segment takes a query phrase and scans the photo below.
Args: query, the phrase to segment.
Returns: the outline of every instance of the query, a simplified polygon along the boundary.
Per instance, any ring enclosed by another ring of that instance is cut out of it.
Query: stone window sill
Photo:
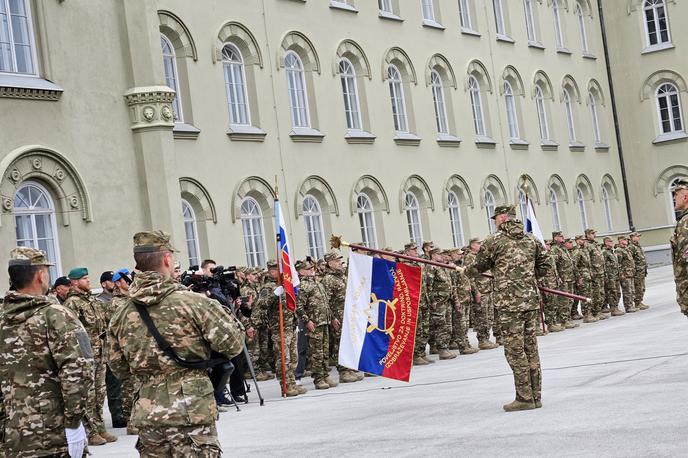
[[[331,9],[335,9],[356,13],[358,13],[358,9],[353,6],[341,1],[331,0],[329,5]]]
[[[42,78],[15,74],[0,74],[0,98],[11,98],[36,100],[55,101],[59,100],[64,90],[61,86]]]
[[[664,51],[665,50],[672,49],[675,47],[673,43],[669,42],[668,43],[664,43],[648,46],[641,51],[641,54],[648,54],[656,52]]]
[[[515,40],[509,36],[504,34],[497,34],[496,36],[496,40],[501,42],[512,43],[512,44],[515,43]]]
[[[527,150],[529,147],[529,142],[523,139],[519,138],[512,138],[509,143],[511,149],[516,150]]]
[[[594,145],[595,150],[599,152],[605,152],[609,151],[610,147],[608,144],[600,142],[596,142]]]
[[[595,55],[589,52],[583,52],[582,55],[583,58],[586,59],[596,60],[597,58]]]
[[[571,55],[572,53],[568,48],[564,47],[560,48],[557,48],[557,53],[562,54]]]
[[[181,122],[176,122],[173,128],[173,138],[178,139],[196,140],[201,132],[201,130],[190,124]]]
[[[421,137],[420,137],[415,134],[408,132],[402,132],[398,131],[395,132],[394,141],[397,145],[404,146],[419,146],[421,141]]]
[[[545,139],[546,140],[542,140],[540,145],[542,150],[545,151],[554,151],[558,150],[559,144],[553,140]]]
[[[478,37],[479,37],[482,35],[477,31],[469,28],[463,27],[461,27],[461,33],[467,35]]]
[[[684,131],[674,132],[670,133],[662,134],[653,140],[652,144],[657,144],[671,142],[681,140],[688,138],[688,134]]]
[[[478,148],[485,149],[494,149],[496,146],[496,141],[490,137],[485,135],[477,135],[475,138],[475,143]]]
[[[545,46],[541,43],[537,41],[528,41],[528,47],[534,48],[536,49],[545,50]]]
[[[267,134],[266,132],[259,128],[254,126],[246,125],[241,125],[231,124],[227,132],[227,136],[233,141],[246,141],[263,142]]]
[[[349,129],[345,135],[345,140],[350,144],[373,144],[376,138],[374,134],[361,130]]]
[[[441,24],[433,20],[423,19],[422,25],[425,27],[441,30],[445,30],[445,27]]]
[[[459,147],[462,140],[458,137],[453,135],[444,133],[439,133],[436,139],[439,146],[446,147]]]
[[[323,139],[326,136],[316,129],[305,127],[293,127],[289,135],[292,141],[296,142],[313,143],[322,143]]]
[[[583,143],[576,141],[569,143],[569,150],[573,152],[581,152],[585,151],[585,146]]]
[[[389,12],[380,10],[378,15],[380,19],[385,19],[394,21],[403,22],[403,19],[397,15]]]

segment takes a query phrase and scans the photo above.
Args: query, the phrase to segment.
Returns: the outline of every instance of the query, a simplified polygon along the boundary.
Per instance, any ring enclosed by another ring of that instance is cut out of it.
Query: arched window
[[[528,41],[531,42],[537,42],[537,38],[535,26],[534,14],[533,9],[532,0],[524,0],[524,10]]]
[[[293,127],[310,127],[310,123],[303,64],[298,55],[292,51],[287,52],[284,60],[288,83],[288,87],[291,117]]]
[[[0,0],[0,72],[30,74],[37,75],[35,52],[34,34],[31,17],[30,0]]]
[[[350,61],[345,58],[341,58],[339,65],[339,69],[342,87],[343,96],[344,100],[345,114],[347,125],[347,129],[354,130],[361,130],[362,123],[361,119],[360,106],[355,69]]]
[[[504,93],[506,108],[507,122],[509,130],[509,134],[511,139],[518,139],[520,138],[518,122],[515,99],[513,93],[513,89],[511,85],[508,81],[504,81]]]
[[[605,216],[605,220],[607,227],[607,229],[610,233],[613,229],[613,225],[612,214],[609,195],[608,191],[606,186],[603,186],[601,190],[601,198],[603,205]]]
[[[504,19],[503,6],[501,0],[493,0],[493,6],[495,19],[496,29],[496,33],[499,35],[506,35],[506,29]]]
[[[54,203],[48,191],[41,184],[29,181],[22,184],[16,192],[13,203],[15,216],[17,246],[31,247],[45,252],[49,261],[55,264],[49,268],[51,280],[55,280],[61,272]]]
[[[549,131],[546,111],[545,100],[542,90],[539,85],[535,85],[535,95],[536,107],[538,119],[540,136],[542,140],[549,140],[550,136]]]
[[[324,255],[322,215],[320,206],[316,198],[310,195],[306,195],[303,201],[303,213],[306,231],[308,250],[310,256],[316,259],[321,259]]]
[[[392,0],[378,0],[379,9],[382,11],[389,13],[393,13],[393,11]]]
[[[420,246],[423,240],[420,213],[420,208],[418,200],[414,193],[410,192],[407,192],[405,198],[405,209],[407,218],[407,222],[410,240]]]
[[[421,0],[422,11],[423,19],[427,20],[428,21],[435,21],[435,16],[434,11],[433,0]]]
[[[365,194],[359,194],[357,198],[357,210],[362,240],[364,245],[371,248],[377,248],[377,241],[372,202]]]
[[[556,45],[558,49],[565,48],[565,45],[563,31],[561,21],[560,7],[557,0],[553,0],[552,3],[553,18],[555,33]]]
[[[592,124],[595,143],[598,144],[602,143],[601,134],[599,123],[599,115],[596,100],[592,93],[590,93],[588,98],[591,114]]]
[[[250,125],[251,123],[246,84],[245,70],[242,56],[238,48],[232,44],[225,44],[222,51],[222,59],[224,70],[224,74],[230,121],[231,124],[240,125]]]
[[[670,36],[669,32],[666,12],[666,8],[664,0],[645,0],[643,4],[644,19],[647,41],[647,46],[652,46],[670,42]]]
[[[488,223],[490,233],[494,233],[497,229],[495,223],[495,222],[492,218],[495,212],[496,205],[496,201],[494,195],[490,190],[485,190],[484,200]]]
[[[560,214],[557,194],[554,190],[550,188],[549,193],[549,199],[552,210],[552,217],[553,227],[554,231],[560,231],[561,229]]]
[[[395,131],[402,132],[408,132],[408,124],[405,99],[403,90],[401,74],[395,65],[389,65],[388,70],[389,86]]]
[[[585,194],[579,185],[576,190],[577,200],[577,204],[579,209],[579,213],[582,230],[583,231],[588,228],[588,222],[587,211],[585,201]]]
[[[240,217],[242,225],[247,264],[251,267],[265,266],[265,244],[263,224],[261,208],[256,200],[250,197],[246,197],[242,202],[240,209]]]
[[[589,54],[589,47],[584,15],[581,7],[579,3],[576,3],[575,9],[575,13],[577,20],[580,35],[581,39],[581,49],[584,54]]]
[[[170,88],[175,91],[175,97],[172,103],[173,114],[176,122],[183,122],[182,103],[176,61],[176,57],[174,49],[168,38],[163,34],[161,34],[161,43],[163,59],[164,74],[166,85]]]
[[[573,110],[571,98],[570,94],[568,89],[564,89],[563,93],[564,97],[564,105],[566,117],[567,125],[567,130],[570,144],[576,142],[576,135],[575,130]]]
[[[656,93],[658,113],[661,133],[664,134],[681,131],[683,130],[682,112],[677,87],[670,83],[664,83],[658,87]]]
[[[474,76],[469,76],[469,87],[474,125],[476,135],[481,136],[486,136],[485,122],[479,83]]]
[[[440,76],[437,71],[433,70],[431,73],[431,85],[436,118],[436,124],[438,133],[448,134],[449,132],[448,128],[446,108],[443,84]]]
[[[519,208],[521,216],[522,221],[526,221],[528,213],[527,202],[526,194],[523,190],[519,189],[518,196],[519,204]]]
[[[460,21],[461,27],[465,29],[472,30],[471,13],[470,14],[469,0],[459,0],[459,5]]]
[[[448,200],[448,208],[452,233],[453,247],[462,247],[464,244],[464,236],[461,218],[460,203],[459,199],[455,192],[451,191],[447,194]]]
[[[182,207],[183,219],[185,228],[186,242],[188,253],[190,266],[199,265],[200,261],[200,251],[198,239],[197,221],[192,207],[186,200],[182,199]]]

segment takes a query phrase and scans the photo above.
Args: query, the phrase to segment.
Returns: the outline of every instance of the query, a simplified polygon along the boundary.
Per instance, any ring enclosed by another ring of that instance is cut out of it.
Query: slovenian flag
[[[536,219],[535,214],[534,208],[531,200],[526,196],[527,214],[525,224],[525,228],[526,232],[531,233],[537,239],[542,243],[544,243],[544,238],[542,232],[538,223]]]
[[[352,252],[349,258],[347,288],[339,352],[339,364],[353,369],[401,381],[409,381],[412,364],[421,284],[421,268],[405,264],[372,257]]]
[[[274,210],[276,222],[277,234],[279,242],[278,252],[279,258],[278,260],[279,270],[282,276],[282,284],[286,297],[286,305],[289,310],[295,311],[296,307],[296,295],[298,290],[299,280],[298,274],[291,259],[286,228],[281,210],[279,199],[275,199],[274,204]]]

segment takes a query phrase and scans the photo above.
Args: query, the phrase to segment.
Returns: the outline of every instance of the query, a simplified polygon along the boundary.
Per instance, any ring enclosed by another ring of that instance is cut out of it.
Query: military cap
[[[404,250],[406,251],[414,249],[417,249],[417,245],[413,242],[409,242],[404,245]]]
[[[603,242],[610,241],[614,242],[613,241],[613,239],[611,237],[607,236],[606,235],[603,239]]]
[[[69,273],[68,274],[68,278],[71,280],[78,280],[84,277],[85,276],[89,275],[88,269],[85,267],[78,267],[71,269]]]
[[[171,243],[171,235],[165,232],[160,230],[156,231],[145,231],[136,233],[133,238],[134,244],[134,253],[140,253],[163,252],[167,251],[172,252],[178,252]]]
[[[130,276],[130,271],[125,268],[115,271],[112,277],[112,281],[115,282],[121,279],[126,277],[129,278]]]
[[[516,214],[515,206],[511,205],[500,205],[495,208],[494,214],[491,218],[491,219],[495,219],[498,215],[507,214],[512,215],[510,216],[515,216]]]
[[[113,281],[113,277],[114,273],[113,271],[106,271],[102,273],[100,277],[100,283],[102,283],[108,281]]]
[[[443,252],[443,250],[438,247],[435,247],[430,250],[428,254],[431,256],[435,254],[442,254]]]
[[[576,242],[578,240],[583,240],[586,238],[582,235],[576,235],[575,238]]]
[[[684,189],[688,189],[688,178],[680,178],[676,180],[671,188],[671,192],[673,193],[679,190]]]
[[[458,248],[452,248],[444,250],[444,254],[451,255],[458,253],[459,253],[463,254],[462,250]]]
[[[267,268],[270,269],[274,269],[278,268],[278,262],[275,260],[271,259],[267,261]]]
[[[617,238],[618,241],[623,240],[628,240],[628,236],[626,235],[619,235]]]
[[[334,249],[329,250],[324,256],[324,261],[327,262],[338,259],[342,259],[343,257],[339,251]]]
[[[383,251],[394,252],[395,250],[391,247],[388,246],[383,248]]]
[[[54,283],[53,288],[55,288],[59,286],[70,286],[71,284],[70,280],[65,276],[64,276],[57,278]]]
[[[296,270],[304,270],[313,268],[314,266],[312,262],[308,260],[300,260],[295,263],[295,266]]]
[[[553,231],[552,233],[552,237],[553,241],[557,236],[562,236],[563,234],[563,232],[561,231]]]
[[[54,264],[48,261],[46,253],[43,251],[28,247],[18,247],[11,250],[10,255],[9,266],[53,266]]]
[[[434,242],[432,241],[424,241],[422,244],[422,248],[425,249],[427,247],[434,247]]]
[[[566,238],[564,241],[564,243],[574,243],[574,239],[572,238]]]
[[[235,270],[239,273],[241,273],[243,274],[247,273],[248,269],[246,266],[240,266]]]
[[[474,237],[469,240],[469,245],[475,243],[480,243],[480,238],[478,237]]]
[[[629,234],[629,237],[640,237],[643,235],[637,232],[633,232]]]
[[[597,232],[596,230],[592,228],[589,228],[585,230],[585,235],[594,234]]]

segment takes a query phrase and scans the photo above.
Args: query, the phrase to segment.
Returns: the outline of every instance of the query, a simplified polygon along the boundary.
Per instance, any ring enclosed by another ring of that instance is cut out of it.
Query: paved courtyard
[[[257,404],[255,393],[241,412],[232,411],[221,414],[218,429],[226,456],[459,456],[653,456],[685,456],[688,447],[688,319],[681,315],[676,304],[671,267],[650,270],[646,300],[651,309],[539,338],[543,372],[543,409],[505,414],[500,406],[514,399],[513,381],[501,348],[413,369],[409,384],[374,378],[324,391],[315,391],[309,378],[306,384],[311,391],[306,395],[286,400],[280,399],[277,381],[261,382],[260,386],[266,401],[262,408]],[[138,456],[134,449],[135,436],[122,436],[125,430],[115,430],[121,439],[113,444],[90,448],[95,457],[117,457]]]

